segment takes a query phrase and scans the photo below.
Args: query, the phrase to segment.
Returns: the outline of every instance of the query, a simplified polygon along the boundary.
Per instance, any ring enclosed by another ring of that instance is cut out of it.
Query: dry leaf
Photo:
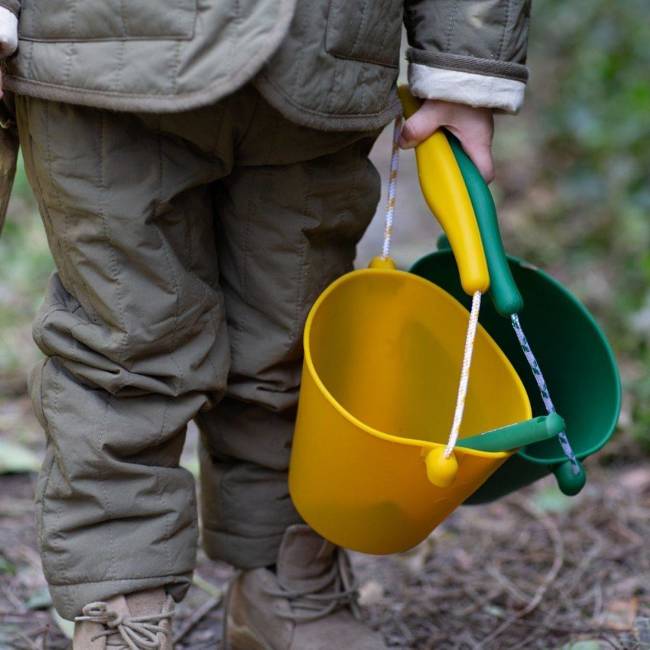
[[[638,599],[633,597],[625,600],[615,600],[611,601],[606,605],[605,609],[600,618],[600,621],[603,626],[619,630],[632,630],[637,616],[638,608]]]

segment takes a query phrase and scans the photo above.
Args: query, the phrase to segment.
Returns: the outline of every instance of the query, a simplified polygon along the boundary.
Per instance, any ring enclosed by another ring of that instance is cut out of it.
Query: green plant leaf
[[[562,650],[600,650],[603,648],[603,644],[598,640],[592,639],[594,640],[583,640],[572,643],[567,644],[562,647]]]
[[[44,610],[52,607],[52,600],[48,587],[42,587],[31,594],[26,604],[30,610]]]
[[[21,473],[26,473],[39,471],[40,463],[39,458],[31,450],[24,446],[17,443],[13,443],[0,438],[0,474]]]
[[[3,557],[0,557],[0,575],[4,574],[7,575],[15,575],[16,571],[15,565]]]
[[[539,490],[532,498],[535,506],[540,510],[544,512],[564,512],[570,510],[574,504],[572,498],[565,496],[556,485],[550,485]]]
[[[67,638],[72,639],[74,635],[74,622],[68,620],[61,617],[55,609],[51,607],[50,613],[53,619],[59,628]]]

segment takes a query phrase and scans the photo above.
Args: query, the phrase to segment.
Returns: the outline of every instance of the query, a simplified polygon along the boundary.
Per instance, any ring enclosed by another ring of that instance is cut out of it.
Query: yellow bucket
[[[481,450],[453,445],[457,422],[455,404],[462,416],[462,392],[459,388],[469,314],[463,306],[442,289],[418,276],[396,270],[389,257],[399,127],[396,123],[383,257],[375,259],[369,269],[354,271],[333,282],[317,300],[308,317],[304,335],[305,358],[289,476],[290,492],[295,506],[306,522],[324,537],[341,546],[368,553],[387,554],[406,550],[416,545],[465,500],[514,452]],[[416,149],[423,194],[448,236],[458,264],[463,289],[478,300],[489,287],[489,275],[477,222],[466,186],[446,137],[438,131]],[[471,373],[459,440],[532,418],[528,395],[514,368],[486,331],[479,324],[475,338]],[[413,99],[402,94],[407,114],[418,108]]]
[[[366,553],[381,554],[405,551],[421,541],[495,471],[510,456],[509,452],[490,453],[457,446],[454,452],[459,468],[450,487],[440,487],[429,481],[427,462],[445,447],[453,414],[468,315],[467,310],[441,288],[416,276],[389,268],[370,268],[349,273],[330,285],[313,306],[304,329],[305,361],[289,479],[291,496],[302,518],[321,535],[339,545]],[[527,393],[515,370],[486,331],[479,326],[475,343],[472,371],[460,439],[532,417]]]

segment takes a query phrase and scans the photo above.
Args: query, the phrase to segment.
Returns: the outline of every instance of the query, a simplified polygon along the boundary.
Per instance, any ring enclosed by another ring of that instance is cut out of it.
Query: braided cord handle
[[[403,118],[400,116],[394,120],[392,147],[388,186],[388,190],[387,207],[385,215],[385,220],[384,235],[381,259],[385,260],[389,258],[391,249],[393,230],[393,225],[395,210],[397,181],[399,169],[399,139],[401,132]]]
[[[511,314],[511,324],[538,386],[547,413],[552,413],[556,412],[548,387],[539,365],[526,337],[520,322],[518,314]],[[581,471],[581,467],[564,429],[558,435],[558,440],[566,457],[570,461],[572,469],[574,475],[578,475]]]

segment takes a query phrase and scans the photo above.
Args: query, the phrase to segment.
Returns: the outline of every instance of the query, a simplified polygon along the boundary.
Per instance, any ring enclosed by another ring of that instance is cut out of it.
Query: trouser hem
[[[183,599],[191,584],[192,573],[174,576],[160,576],[148,578],[121,579],[61,585],[50,584],[49,588],[55,608],[64,619],[71,620],[80,615],[84,606],[93,602],[107,600],[116,596],[146,590],[164,587],[177,603]]]
[[[250,538],[229,534],[219,531],[204,529],[202,536],[204,549],[209,558],[216,561],[223,561],[241,570],[250,570],[270,566],[276,562],[279,549],[285,531],[275,535],[256,538]]]

